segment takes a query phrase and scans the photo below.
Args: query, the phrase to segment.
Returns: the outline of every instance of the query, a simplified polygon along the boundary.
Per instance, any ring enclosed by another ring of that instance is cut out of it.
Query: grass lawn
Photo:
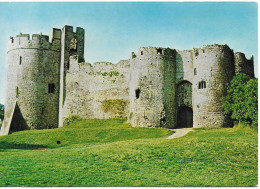
[[[180,138],[165,140],[172,132],[167,129],[159,128],[150,129],[142,128],[133,128],[119,119],[111,120],[87,120],[77,122],[62,128],[47,130],[36,130],[17,132],[7,136],[0,136],[0,186],[256,186],[258,182],[258,168],[257,133],[248,129],[241,128],[197,129]],[[61,141],[61,144],[56,144],[56,141]]]

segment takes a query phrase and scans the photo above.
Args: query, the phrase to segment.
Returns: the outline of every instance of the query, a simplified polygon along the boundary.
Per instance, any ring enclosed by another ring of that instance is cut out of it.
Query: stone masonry
[[[64,26],[63,30],[54,28],[51,43],[47,35],[33,34],[31,40],[29,34],[21,34],[11,38],[8,43],[7,58],[5,116],[1,130],[0,135],[5,135],[11,132],[27,129],[41,129],[62,127],[65,120],[76,118],[85,119],[93,119],[126,118],[135,127],[164,127],[168,128],[189,127],[227,127],[232,125],[231,119],[222,113],[221,98],[226,94],[226,86],[231,80],[235,74],[242,73],[254,78],[253,57],[247,60],[244,54],[239,52],[234,52],[226,45],[213,44],[190,50],[181,50],[157,47],[141,47],[137,53],[132,52],[129,59],[119,61],[116,65],[109,62],[99,62],[92,64],[84,62],[84,43],[85,33],[83,28],[77,27],[74,33],[72,26]]]

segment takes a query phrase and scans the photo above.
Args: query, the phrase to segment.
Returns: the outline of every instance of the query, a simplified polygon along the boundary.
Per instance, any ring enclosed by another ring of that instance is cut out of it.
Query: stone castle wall
[[[136,127],[166,127],[171,128],[178,127],[178,116],[179,112],[182,107],[190,107],[193,113],[193,127],[215,127],[230,126],[231,122],[229,118],[224,115],[221,105],[221,99],[226,93],[226,84],[230,82],[235,73],[237,66],[233,51],[227,45],[219,45],[213,44],[190,50],[179,51],[179,50],[152,47],[142,48],[136,53],[132,53],[130,60],[121,61],[117,64],[105,63],[96,63],[93,65],[86,63],[78,63],[78,57],[72,57],[70,63],[71,67],[66,73],[66,95],[63,110],[63,120],[72,116],[78,116],[85,119],[94,118],[103,118],[101,119],[120,117],[126,117],[131,124]],[[204,88],[199,88],[200,82],[205,82]],[[247,64],[249,60],[244,59],[243,62]],[[109,73],[116,73],[116,75],[109,76]],[[236,73],[244,72],[244,70],[240,70]]]
[[[230,82],[234,74],[245,73],[254,78],[253,58],[247,60],[243,53],[235,53],[226,45],[208,45],[190,50],[180,50],[157,47],[141,47],[137,53],[132,53],[130,59],[120,61],[116,64],[105,62],[99,62],[92,65],[84,62],[84,40],[85,34],[84,29],[77,27],[75,33],[72,26],[66,26],[62,29],[53,29],[52,42],[49,42],[49,36],[32,34],[32,40],[28,34],[22,34],[10,39],[8,46],[7,59],[5,119],[2,127],[11,123],[11,130],[51,128],[62,126],[65,119],[73,117],[88,119],[97,118],[101,119],[114,118],[126,118],[135,127],[165,127],[170,128],[190,126],[195,127],[217,127],[230,126],[231,120],[222,113],[221,99],[226,93],[226,84]]]
[[[129,96],[128,90],[129,82],[129,61],[121,61],[117,64],[113,64],[108,62],[104,62],[94,63],[93,66],[88,63],[79,63],[78,56],[72,56],[70,59],[70,67],[66,74],[66,94],[64,103],[62,111],[63,111],[63,121],[67,118],[75,116],[84,119],[89,119],[96,118],[100,119],[117,118],[126,118],[128,114]]]

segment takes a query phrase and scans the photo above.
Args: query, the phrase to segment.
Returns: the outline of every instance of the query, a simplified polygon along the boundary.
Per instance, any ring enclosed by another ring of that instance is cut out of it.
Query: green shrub
[[[131,112],[129,116],[129,120],[131,120],[133,116],[133,112]]]
[[[110,74],[109,75],[110,77],[114,76],[118,76],[119,74],[120,73],[116,71],[112,71],[108,73]]]
[[[116,117],[120,117],[120,118],[124,117],[124,112],[126,104],[126,101],[121,99],[115,99],[111,100],[106,100],[102,101],[102,107],[105,113],[109,112],[113,113]]]
[[[79,117],[77,116],[71,116],[67,118],[65,118],[64,123],[63,121],[64,126],[70,125],[70,124],[75,122],[83,120]]]
[[[91,71],[87,74],[92,75],[94,75],[94,73],[95,72]]]
[[[109,74],[107,72],[103,72],[102,75],[103,76],[107,76]]]
[[[4,111],[0,111],[0,119],[2,119],[3,121],[4,117]]]
[[[224,110],[225,114],[231,115],[231,118],[245,124],[246,125],[250,125],[252,128],[257,129],[258,123],[258,80],[256,79],[250,79],[250,77],[244,74],[239,74],[235,76],[234,76],[230,84],[228,85],[227,90],[227,94],[222,100],[222,106]]]
[[[199,54],[199,53],[198,49],[195,49],[195,56],[198,56]]]

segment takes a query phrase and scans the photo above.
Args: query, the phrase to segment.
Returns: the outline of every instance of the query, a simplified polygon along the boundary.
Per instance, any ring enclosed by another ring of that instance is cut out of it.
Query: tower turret
[[[194,69],[196,69],[196,73],[194,70],[193,89],[192,87],[193,99],[193,117],[194,127],[222,127],[229,126],[232,124],[229,117],[224,114],[222,107],[222,103],[221,99],[226,93],[226,84],[230,82],[235,74],[234,55],[232,50],[226,45],[220,45],[214,44],[212,45],[208,45],[196,50],[194,53]]]
[[[61,50],[60,71],[60,85],[59,106],[59,126],[63,126],[63,113],[62,108],[63,110],[64,101],[66,97],[66,73],[70,68],[70,56],[78,55],[78,59],[80,62],[84,62],[84,44],[85,32],[83,28],[78,27],[76,28],[76,32],[73,32],[73,27],[71,26],[65,25],[62,30],[61,41]]]
[[[129,94],[130,103],[129,108],[129,112],[130,112],[128,120],[133,126],[144,127],[166,127],[171,128],[175,126],[176,120],[174,115],[176,114],[175,110],[175,85],[174,87],[175,79],[175,51],[171,49],[161,48],[147,47],[149,48],[142,48],[137,52],[136,56],[132,56],[132,59],[130,61],[130,71]]]
[[[5,132],[12,131],[27,129],[33,129],[52,128],[57,127],[58,119],[59,78],[60,50],[60,41],[61,31],[58,29],[53,29],[53,35],[52,42],[49,42],[49,36],[38,34],[33,34],[31,40],[29,34],[21,34],[10,39],[8,43],[6,79],[6,84],[5,117],[4,122]],[[1,133],[5,135],[9,133]]]

